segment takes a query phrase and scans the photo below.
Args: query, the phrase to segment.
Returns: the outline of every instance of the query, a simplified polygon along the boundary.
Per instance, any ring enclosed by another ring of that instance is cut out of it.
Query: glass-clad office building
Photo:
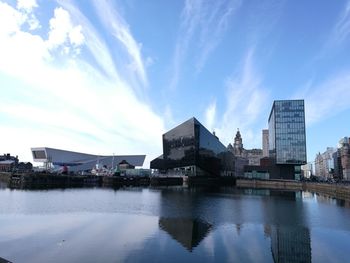
[[[269,119],[269,145],[270,155],[276,158],[276,164],[306,164],[306,144],[305,125],[304,100],[281,100],[274,102]]]
[[[300,170],[300,165],[307,163],[306,154],[306,145],[305,122],[305,117],[304,100],[277,100],[279,101],[274,101],[269,118],[269,154],[275,161],[277,165],[294,165],[296,178]]]
[[[205,176],[234,175],[234,163],[233,154],[227,151],[226,147],[222,144],[216,136],[210,132],[195,118],[192,118],[174,128],[163,135],[163,155],[151,161],[150,168],[162,171],[171,171],[189,175]]]

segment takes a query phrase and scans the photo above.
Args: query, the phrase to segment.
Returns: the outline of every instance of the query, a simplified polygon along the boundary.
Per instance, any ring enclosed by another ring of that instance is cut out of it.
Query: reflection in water
[[[279,198],[273,202],[264,202],[264,209],[265,217],[270,219],[271,224],[266,224],[264,227],[264,233],[271,238],[271,251],[275,263],[298,262],[303,262],[307,263],[311,262],[311,242],[309,229],[305,226],[306,224],[305,216],[306,212],[302,202],[302,195],[300,191],[270,191],[270,196]]]
[[[308,193],[260,189],[248,190],[229,187],[208,190],[203,188],[170,188],[125,188],[114,191],[105,189],[73,189],[42,191],[0,190],[0,218],[0,256],[13,262],[87,262],[259,262],[349,262],[350,227],[350,210],[332,199]]]
[[[275,263],[282,263],[289,262],[293,263],[299,262],[303,262],[307,263],[311,262],[311,248],[310,233],[307,227],[273,226],[271,226],[269,229],[271,237],[271,245],[272,255]]]
[[[7,260],[0,257],[0,263],[11,263],[11,262]]]
[[[206,222],[199,220],[195,219],[195,220],[191,219],[179,218],[159,218],[159,224],[160,228],[168,233],[172,238],[176,240],[186,248],[190,251],[200,243],[206,236],[210,231],[212,225]]]

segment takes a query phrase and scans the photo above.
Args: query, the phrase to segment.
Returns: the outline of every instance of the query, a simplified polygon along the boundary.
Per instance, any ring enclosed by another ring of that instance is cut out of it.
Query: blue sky
[[[241,131],[245,148],[261,148],[261,130],[267,127],[267,120],[273,101],[279,99],[305,99],[306,107],[307,141],[308,160],[313,161],[316,153],[330,146],[336,146],[339,139],[350,134],[350,1],[247,1],[231,0],[202,1],[120,0],[63,1],[21,0],[17,1],[0,1],[0,151],[19,155],[21,160],[32,161],[30,147],[46,146],[99,154],[147,154],[145,168],[151,159],[162,153],[161,135],[169,129],[194,116],[211,131],[215,131],[225,146],[232,141],[238,127]]]

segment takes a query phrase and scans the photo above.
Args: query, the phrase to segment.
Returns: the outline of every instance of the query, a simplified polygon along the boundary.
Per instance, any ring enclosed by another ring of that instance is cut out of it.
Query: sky
[[[60,0],[56,1],[38,0],[0,1],[0,152],[19,156],[20,161],[32,161],[30,147],[49,147],[103,155],[147,154],[144,167],[149,167],[150,160],[162,154],[162,134],[193,116],[218,136],[225,146],[232,142],[238,127],[242,135],[245,149],[262,148],[261,130],[267,127],[268,117],[274,100],[287,99],[304,99],[306,109],[307,161],[313,161],[316,153],[325,151],[327,147],[336,147],[340,138],[350,134],[350,0],[329,1],[323,0],[296,1],[270,0],[249,1],[237,0],[195,0],[173,1],[151,0],[96,0],[84,1]]]

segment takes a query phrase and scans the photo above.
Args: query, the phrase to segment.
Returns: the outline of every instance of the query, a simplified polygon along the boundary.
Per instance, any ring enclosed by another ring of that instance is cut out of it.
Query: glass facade
[[[306,145],[305,122],[304,100],[283,100],[279,101],[275,101],[272,108],[269,119],[269,150],[270,156],[276,160],[276,164],[296,164],[298,165],[306,163]]]
[[[34,151],[32,152],[33,154],[34,159],[46,159],[46,155],[45,151],[41,150],[42,151]]]
[[[210,175],[219,176],[221,171],[230,171],[234,172],[234,163],[233,156],[219,140],[219,139],[207,130],[199,121],[194,118],[192,118],[169,131],[163,135],[163,154],[162,158],[157,158],[151,162],[151,168],[164,170],[173,169],[183,169],[190,170],[193,175],[201,175],[205,176]]]

